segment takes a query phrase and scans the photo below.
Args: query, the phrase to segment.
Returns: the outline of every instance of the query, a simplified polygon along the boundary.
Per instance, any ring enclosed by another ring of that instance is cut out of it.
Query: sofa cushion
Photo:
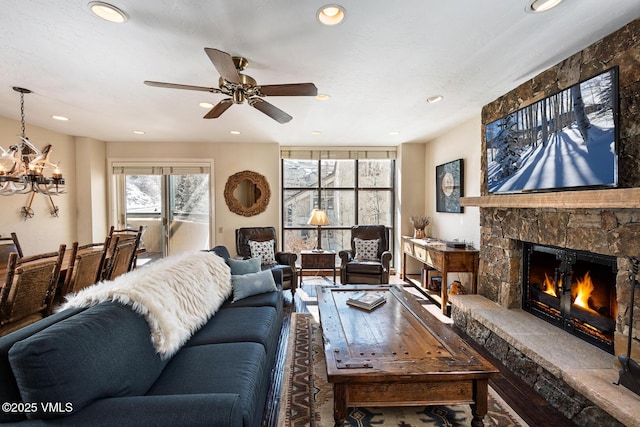
[[[143,395],[156,380],[166,364],[155,351],[150,338],[150,330],[144,318],[127,307],[110,301],[90,308],[15,344],[9,352],[9,358],[23,401],[40,403],[51,402],[71,403],[74,412],[101,397]],[[27,413],[27,418],[51,418],[68,414],[51,412]]]
[[[6,335],[0,338],[0,385],[0,402],[18,402],[22,401],[8,357],[9,351],[14,344],[46,328],[71,316],[85,310],[83,307],[79,309],[66,310],[47,317],[37,322]],[[4,411],[0,411],[0,422],[18,421],[26,418],[23,412]]]
[[[260,258],[238,259],[234,259],[230,258],[225,261],[230,267],[231,271],[231,275],[240,275],[252,273],[256,273],[261,271],[261,262]]]
[[[247,297],[269,292],[274,292],[277,290],[273,275],[270,271],[264,271],[240,275],[232,275],[231,279],[233,290],[233,302],[236,302]]]
[[[246,307],[223,309],[219,310],[204,327],[194,334],[185,346],[203,345],[216,343],[245,342],[255,342],[263,345],[269,357],[274,353],[280,333],[280,320],[274,307]]]
[[[217,393],[227,393],[238,394],[241,399],[241,408],[245,426],[259,425],[264,407],[269,384],[271,367],[267,365],[266,354],[263,346],[257,343],[247,342],[240,343],[225,343],[186,347],[182,348],[167,365],[162,375],[146,394],[151,395],[202,394]]]
[[[170,358],[191,336],[195,331],[205,324],[208,320],[230,296],[232,291],[230,268],[221,257],[212,252],[187,251],[158,260],[142,268],[135,269],[110,281],[104,281],[83,289],[69,299],[64,307],[90,306],[105,301],[114,301],[128,305],[146,318],[152,333],[151,338],[157,351],[165,358]]]
[[[221,309],[227,308],[250,307],[272,306],[280,313],[282,313],[283,303],[283,297],[281,289],[279,287],[277,292],[273,292],[263,293],[245,298],[232,303],[232,299],[228,299],[222,306]]]

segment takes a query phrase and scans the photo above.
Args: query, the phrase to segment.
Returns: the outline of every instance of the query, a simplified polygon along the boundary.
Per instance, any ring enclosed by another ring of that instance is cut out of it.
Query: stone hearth
[[[451,296],[452,318],[457,326],[463,329],[467,334],[486,348],[562,413],[580,426],[636,426],[640,426],[640,420],[637,416],[640,405],[640,398],[622,386],[615,385],[619,378],[618,370],[611,366],[611,355],[576,337],[559,328],[551,328],[547,322],[519,309],[507,309],[479,295]]]

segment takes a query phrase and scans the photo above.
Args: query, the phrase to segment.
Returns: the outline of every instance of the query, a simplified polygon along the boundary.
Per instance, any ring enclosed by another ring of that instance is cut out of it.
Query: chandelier
[[[31,207],[36,193],[42,194],[48,197],[52,207],[51,214],[57,217],[59,209],[53,202],[51,196],[64,193],[64,187],[65,181],[57,163],[52,163],[50,159],[52,148],[50,144],[39,150],[30,142],[25,133],[24,94],[32,93],[30,90],[18,87],[12,87],[15,91],[20,93],[21,123],[21,134],[19,143],[11,146],[6,150],[0,145],[0,195],[6,196],[20,194],[29,194],[29,202],[22,208],[21,213],[25,219],[33,217],[34,213]]]

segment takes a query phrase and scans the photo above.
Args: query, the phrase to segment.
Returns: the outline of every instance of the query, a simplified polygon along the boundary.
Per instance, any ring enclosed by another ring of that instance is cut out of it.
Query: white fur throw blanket
[[[212,252],[189,252],[172,256],[159,260],[120,276],[111,281],[102,281],[67,297],[67,301],[59,310],[75,307],[89,307],[105,301],[115,301],[129,306],[147,319],[151,332],[151,339],[156,350],[163,358],[168,358],[175,354],[194,332],[206,323],[232,293],[230,269],[221,257]]]

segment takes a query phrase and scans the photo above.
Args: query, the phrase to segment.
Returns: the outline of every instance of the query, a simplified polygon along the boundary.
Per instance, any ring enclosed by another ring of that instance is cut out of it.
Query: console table
[[[441,306],[443,314],[447,314],[448,295],[447,286],[447,273],[452,272],[467,272],[472,274],[471,287],[470,293],[477,294],[477,278],[479,259],[479,251],[471,249],[458,249],[447,247],[446,243],[435,239],[417,239],[407,236],[403,236],[403,251],[402,278],[407,282],[415,284],[431,299]],[[429,270],[438,270],[442,275],[442,283],[440,293],[426,289],[423,284],[421,276],[413,276],[406,273],[408,256],[421,262]]]

